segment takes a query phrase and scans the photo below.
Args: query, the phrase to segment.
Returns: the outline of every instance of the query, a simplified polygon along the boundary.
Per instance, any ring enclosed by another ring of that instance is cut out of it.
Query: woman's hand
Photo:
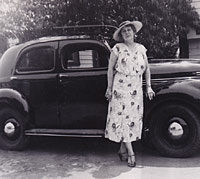
[[[151,86],[147,87],[147,91],[146,95],[148,96],[149,100],[152,100],[155,95],[155,93],[151,87],[149,87]]]
[[[107,88],[105,95],[105,97],[106,97],[108,101],[110,101],[112,97],[112,92],[111,88]]]

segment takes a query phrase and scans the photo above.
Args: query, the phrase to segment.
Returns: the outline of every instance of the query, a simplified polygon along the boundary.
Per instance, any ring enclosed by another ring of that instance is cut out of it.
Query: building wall
[[[200,59],[200,34],[197,34],[196,30],[195,29],[191,29],[189,33],[188,32],[187,37],[189,45],[189,57],[192,58],[196,58]],[[192,3],[191,3],[193,7],[195,7],[196,10],[199,14],[200,16],[200,0],[192,0]]]
[[[192,6],[194,6],[195,7],[197,12],[200,14],[200,0],[192,0],[192,4],[191,2]]]

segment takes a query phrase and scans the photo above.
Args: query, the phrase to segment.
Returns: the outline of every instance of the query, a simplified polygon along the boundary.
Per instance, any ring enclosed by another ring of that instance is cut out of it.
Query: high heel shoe
[[[128,154],[125,152],[123,153],[119,151],[118,154],[119,157],[121,161],[127,161],[128,159]]]
[[[131,167],[135,167],[136,165],[135,159],[135,155],[134,154],[132,155],[128,155],[128,166]],[[133,159],[134,156],[134,161]]]

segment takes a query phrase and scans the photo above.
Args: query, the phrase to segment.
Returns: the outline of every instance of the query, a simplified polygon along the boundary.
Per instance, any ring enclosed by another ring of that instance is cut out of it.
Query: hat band
[[[131,22],[127,21],[124,21],[126,22],[123,22],[118,26],[121,27],[126,24]]]

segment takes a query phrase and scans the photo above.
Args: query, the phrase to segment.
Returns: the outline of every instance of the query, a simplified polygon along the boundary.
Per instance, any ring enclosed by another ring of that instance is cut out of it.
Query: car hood
[[[149,62],[150,66],[151,73],[153,77],[163,77],[161,78],[168,77],[175,77],[179,76],[180,77],[200,75],[200,58],[199,60],[197,59],[162,59],[163,60],[155,59],[157,60],[152,60]]]

